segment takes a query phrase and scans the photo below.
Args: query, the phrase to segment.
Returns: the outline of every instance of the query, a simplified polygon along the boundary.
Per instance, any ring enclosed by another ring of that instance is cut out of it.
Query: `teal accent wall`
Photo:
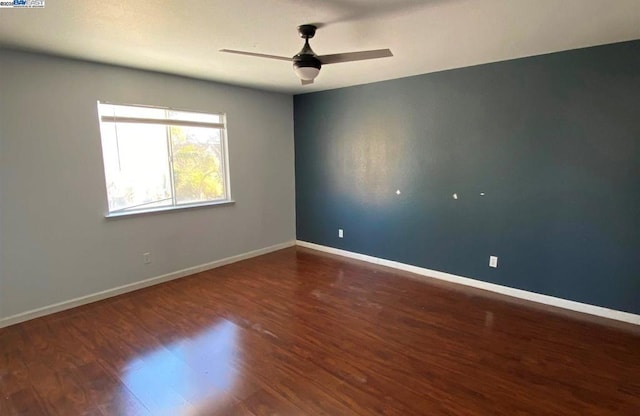
[[[453,70],[322,92],[294,96],[297,239],[516,288],[633,313],[640,313],[640,40]],[[490,254],[500,257],[497,270],[487,267]],[[344,228],[344,239],[338,239],[338,228]],[[340,71],[338,66],[323,70]]]

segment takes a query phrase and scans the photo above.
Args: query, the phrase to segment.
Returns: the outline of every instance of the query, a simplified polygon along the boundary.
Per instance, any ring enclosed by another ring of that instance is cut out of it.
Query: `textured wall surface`
[[[1,318],[236,255],[292,240],[295,236],[293,120],[291,96],[154,73],[24,53],[0,50],[0,280]],[[107,203],[96,100],[118,103],[163,106],[227,114],[231,188],[234,204],[106,220]],[[143,252],[151,252],[152,264],[144,265],[142,259]]]
[[[297,239],[521,289],[633,313],[640,313],[640,40],[442,72],[294,97]],[[497,270],[487,267],[490,254],[500,257]],[[339,240],[337,228],[344,228],[344,238]]]

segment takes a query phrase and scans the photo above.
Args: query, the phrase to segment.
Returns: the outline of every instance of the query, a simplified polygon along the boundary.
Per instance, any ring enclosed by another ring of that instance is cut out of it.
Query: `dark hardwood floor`
[[[406,415],[640,415],[640,330],[632,325],[609,326],[581,315],[562,313],[512,301],[474,289],[410,278],[407,274],[297,248],[291,248],[0,330],[0,415]]]

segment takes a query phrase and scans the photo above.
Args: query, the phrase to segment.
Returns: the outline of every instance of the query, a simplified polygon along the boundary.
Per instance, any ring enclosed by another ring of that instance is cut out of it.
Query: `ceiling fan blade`
[[[303,85],[307,85],[315,83],[314,82],[314,80],[301,80],[301,84]]]
[[[323,64],[329,64],[347,62],[363,60],[380,58],[393,56],[392,52],[388,49],[380,49],[376,50],[362,51],[358,52],[342,53],[328,55],[318,56],[317,57],[321,62]]]
[[[272,55],[264,54],[249,52],[233,50],[225,49],[221,49],[220,52],[222,52],[236,54],[249,56],[265,58],[287,61],[291,62],[291,58]]]

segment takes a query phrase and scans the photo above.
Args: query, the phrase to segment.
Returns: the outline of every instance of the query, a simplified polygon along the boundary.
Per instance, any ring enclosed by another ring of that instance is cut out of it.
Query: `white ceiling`
[[[47,0],[45,9],[0,9],[0,46],[34,51],[175,74],[289,93],[317,91],[521,57],[640,38],[640,0],[234,0],[141,0],[131,1],[77,0]],[[310,44],[319,55],[370,49],[390,48],[395,57],[324,66],[314,85],[301,86],[288,62],[219,53],[222,48],[287,56],[296,54],[303,46],[295,27],[307,23],[323,24]]]

